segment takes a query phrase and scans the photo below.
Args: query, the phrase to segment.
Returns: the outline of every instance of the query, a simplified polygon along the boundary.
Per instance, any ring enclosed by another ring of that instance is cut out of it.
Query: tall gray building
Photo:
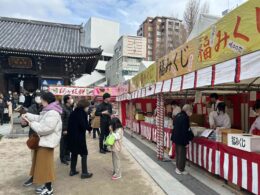
[[[138,36],[121,36],[114,48],[114,54],[112,59],[107,63],[106,70],[106,77],[108,85],[111,86],[117,85],[117,84],[129,79],[138,73],[141,63],[141,61],[145,59],[146,57],[146,38]]]
[[[159,58],[167,54],[172,50],[176,48],[182,44],[186,41],[187,33],[181,20],[171,17],[148,17],[140,26],[140,27],[137,32],[137,36],[142,36],[147,38],[147,56],[146,60],[151,61],[155,61]]]

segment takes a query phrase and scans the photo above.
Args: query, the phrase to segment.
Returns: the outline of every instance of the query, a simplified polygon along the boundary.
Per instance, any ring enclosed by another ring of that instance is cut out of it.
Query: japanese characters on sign
[[[156,63],[155,63],[151,65],[147,68],[147,69],[133,77],[130,82],[130,91],[132,92],[136,90],[151,84],[155,83],[157,79],[156,76]]]
[[[260,45],[258,44],[260,41],[260,6],[259,1],[255,0],[251,0],[231,12],[223,18],[210,28],[208,29],[199,36],[199,52],[197,65],[196,69],[198,69],[232,59],[237,57],[260,49]]]
[[[77,87],[60,86],[49,86],[48,90],[55,95],[60,96],[68,95],[75,96],[93,96],[93,88]]]
[[[167,55],[158,60],[157,64],[158,74],[158,80],[160,81],[165,80],[181,75],[191,72],[195,70],[196,51],[196,47],[198,43],[197,39],[194,39],[176,49],[172,51]]]
[[[245,3],[225,16],[216,23],[203,32],[201,35],[186,43],[171,52],[167,55],[157,61],[157,67],[158,81],[166,80],[175,77],[186,74],[192,71],[216,64],[256,51],[260,49],[260,5],[259,0],[252,0]]]
[[[106,93],[108,93],[112,96],[118,96],[118,88],[116,87],[95,87],[93,93],[94,96],[102,96]]]

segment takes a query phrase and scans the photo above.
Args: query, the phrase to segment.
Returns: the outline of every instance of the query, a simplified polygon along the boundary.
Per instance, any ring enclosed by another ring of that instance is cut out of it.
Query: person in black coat
[[[110,94],[106,93],[103,96],[103,102],[98,106],[95,114],[96,116],[100,116],[100,127],[101,131],[99,143],[100,151],[100,153],[106,154],[104,153],[109,152],[107,149],[107,147],[103,144],[104,140],[109,134],[109,126],[111,121],[112,109],[112,105],[108,102],[110,102]]]
[[[88,123],[87,115],[89,103],[87,100],[80,100],[77,105],[77,106],[74,111],[70,114],[68,126],[68,147],[71,153],[71,165],[70,176],[73,176],[79,173],[77,170],[76,172],[77,158],[79,154],[81,157],[82,172],[81,177],[83,179],[92,177],[93,174],[88,172],[87,165],[87,158],[88,152],[86,142],[86,130],[87,130],[91,129]]]
[[[192,114],[192,107],[187,104],[183,106],[182,112],[181,112],[176,116],[174,124],[174,128],[171,139],[175,144],[176,146],[176,168],[175,172],[180,175],[183,174],[188,174],[185,170],[186,160],[186,147],[193,138],[194,137],[192,132],[190,128],[190,120],[189,118]]]
[[[62,108],[63,110],[61,118],[62,118],[62,134],[60,142],[60,157],[61,163],[66,164],[64,165],[69,165],[68,161],[70,161],[70,153],[68,149],[68,135],[67,137],[68,131],[68,124],[70,115],[73,110],[72,108],[73,106],[73,99],[71,95],[65,95],[63,98],[63,103]]]
[[[3,98],[1,96],[0,98],[0,124],[3,125],[4,121],[4,110],[6,106]]]

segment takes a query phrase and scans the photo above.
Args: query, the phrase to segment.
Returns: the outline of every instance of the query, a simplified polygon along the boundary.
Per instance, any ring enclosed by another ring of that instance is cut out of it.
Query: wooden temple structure
[[[86,73],[90,74],[95,68],[102,52],[101,48],[91,48],[85,47],[85,34],[82,25],[74,25],[19,19],[0,17],[0,92],[5,93],[9,90],[19,92],[21,86],[27,91],[31,92],[42,87],[43,84],[59,84],[68,85],[75,79]]]

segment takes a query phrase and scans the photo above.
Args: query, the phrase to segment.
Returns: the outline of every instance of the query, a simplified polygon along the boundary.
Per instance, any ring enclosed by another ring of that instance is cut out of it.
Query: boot
[[[71,168],[70,172],[70,176],[73,176],[78,174],[80,172],[76,171],[77,159],[77,155],[74,155],[72,154],[71,162],[70,167]]]
[[[81,159],[82,167],[82,171],[81,178],[83,179],[90,178],[94,175],[93,174],[88,172],[87,167],[87,155],[83,155]]]

